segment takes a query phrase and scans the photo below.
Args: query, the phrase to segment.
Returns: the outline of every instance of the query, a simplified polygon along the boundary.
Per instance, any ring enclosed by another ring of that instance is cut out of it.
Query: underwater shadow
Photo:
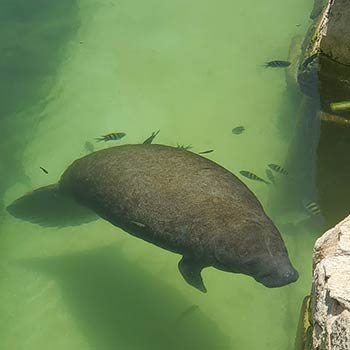
[[[280,134],[289,145],[286,155],[285,160],[281,165],[288,170],[289,175],[279,179],[278,190],[273,196],[278,206],[273,209],[277,212],[300,211],[305,211],[305,203],[312,202],[317,202],[318,194],[318,188],[316,180],[317,174],[317,151],[320,138],[320,121],[318,117],[319,102],[311,99],[304,97],[297,93],[286,90],[280,109],[279,128]],[[321,219],[317,226],[323,227],[325,225]],[[288,135],[282,133],[287,131]]]
[[[0,157],[2,166],[0,168],[0,209],[4,207],[3,198],[6,191],[16,183],[20,183],[30,188],[30,180],[24,168],[23,158],[27,145],[36,134],[36,129],[42,117],[45,106],[49,101],[50,92],[56,82],[60,66],[67,58],[66,46],[71,40],[75,40],[78,47],[79,42],[76,36],[81,23],[78,0],[62,0],[58,1],[32,0],[25,1],[17,0],[1,0],[0,23],[0,39],[1,45],[0,68],[0,130],[5,137],[0,138]]]
[[[215,323],[205,316],[198,307],[191,305],[185,297],[175,290],[150,274],[144,271],[135,264],[128,261],[118,245],[114,245],[93,250],[55,257],[21,260],[21,266],[47,275],[56,280],[61,289],[64,301],[77,321],[80,327],[92,348],[98,350],[121,349],[125,350],[196,349],[210,350],[215,349],[227,350],[232,348],[228,338],[219,330]]]
[[[349,184],[350,170],[349,154],[350,148],[350,128],[347,124],[324,122],[322,124],[322,135],[318,149],[318,160],[317,164],[318,176],[318,185],[320,189],[320,205],[326,220],[326,227],[329,229],[335,225],[349,214],[350,210],[349,197],[350,199],[350,188]]]

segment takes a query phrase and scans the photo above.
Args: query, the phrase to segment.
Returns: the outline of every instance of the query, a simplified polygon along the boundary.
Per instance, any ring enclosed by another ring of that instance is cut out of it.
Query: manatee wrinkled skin
[[[266,215],[261,205],[253,193],[236,176],[217,164],[203,157],[188,151],[166,146],[152,144],[118,146],[95,152],[73,162],[61,177],[58,190],[63,194],[73,198],[80,204],[91,209],[101,217],[137,237],[173,252],[184,255],[179,264],[179,270],[187,282],[201,291],[206,291],[201,275],[201,270],[205,267],[211,266],[224,271],[247,274],[268,287],[279,287],[298,280],[298,274],[292,266],[286,249],[280,234],[272,222]]]

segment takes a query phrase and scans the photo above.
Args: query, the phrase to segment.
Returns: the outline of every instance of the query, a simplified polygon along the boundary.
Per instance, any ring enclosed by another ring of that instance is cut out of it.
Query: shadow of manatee
[[[61,288],[63,298],[86,337],[92,349],[100,350],[121,349],[125,350],[196,349],[210,350],[215,349],[231,349],[229,341],[217,327],[214,322],[207,318],[198,307],[194,307],[178,292],[127,260],[118,246],[114,245],[94,250],[68,255],[42,259],[32,259],[21,261],[21,266],[47,275],[56,280]]]
[[[61,194],[57,184],[53,184],[39,188],[20,197],[7,207],[7,211],[14,217],[34,223],[44,227],[57,227],[76,226],[96,220],[99,218],[96,214],[89,209],[79,205],[72,199]]]

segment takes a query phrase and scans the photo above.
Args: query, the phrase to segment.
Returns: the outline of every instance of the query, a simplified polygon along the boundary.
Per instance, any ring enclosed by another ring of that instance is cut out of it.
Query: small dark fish
[[[311,215],[321,215],[321,210],[318,205],[314,202],[307,202],[305,205],[305,207]]]
[[[239,126],[232,129],[232,134],[234,134],[238,135],[244,132],[245,130],[246,129],[242,126]]]
[[[87,141],[86,141],[84,145],[85,151],[90,153],[94,152],[94,146],[91,142]]]
[[[151,144],[156,136],[157,136],[160,131],[159,129],[157,132],[152,132],[151,136],[144,141],[143,144]]]
[[[193,148],[193,146],[192,145],[188,145],[186,146],[177,144],[177,148],[185,150],[189,150]]]
[[[191,315],[199,309],[199,306],[197,305],[191,305],[178,316],[175,321],[177,322],[175,323],[179,323],[181,322],[185,319]]]
[[[266,169],[266,175],[269,180],[272,184],[275,184],[275,178],[271,170],[270,169]]]
[[[262,182],[266,184],[269,184],[269,182],[248,171],[243,170],[238,172],[240,173],[240,174],[248,178],[249,179]]]
[[[46,174],[48,174],[48,171],[44,168],[40,166],[40,169]]]
[[[122,139],[125,135],[126,137],[126,133],[120,132],[116,133],[112,133],[105,135],[101,136],[101,137],[94,139],[98,142],[101,141],[105,141],[118,140]]]
[[[284,175],[288,175],[287,169],[286,171],[283,167],[282,167],[278,165],[274,164],[268,164],[269,169],[270,168],[276,172],[277,172]]]
[[[296,27],[300,27],[302,25],[300,24],[296,24]]]
[[[211,153],[215,150],[208,150],[206,151],[198,152],[198,154],[206,154]]]
[[[285,68],[289,66],[290,66],[291,62],[282,60],[273,60],[275,61],[270,61],[265,63],[265,68],[269,68],[267,67],[274,68]]]

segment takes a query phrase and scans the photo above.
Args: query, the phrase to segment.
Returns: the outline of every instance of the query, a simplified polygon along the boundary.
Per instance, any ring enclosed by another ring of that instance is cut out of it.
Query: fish
[[[267,182],[267,181],[248,171],[243,170],[238,172],[240,173],[240,174],[248,178],[249,179],[262,182],[266,184],[269,184],[269,182]]]
[[[46,174],[48,174],[48,171],[44,168],[40,166],[40,169]]]
[[[86,152],[90,153],[94,152],[94,146],[91,142],[87,141],[86,141],[84,145],[84,148]]]
[[[245,127],[241,126],[239,126],[232,129],[232,134],[238,135],[243,133],[245,131]]]
[[[270,169],[266,169],[266,175],[268,179],[271,182],[269,183],[275,184],[275,178],[271,170]]]
[[[116,132],[118,133],[113,133],[107,134],[95,139],[97,142],[104,141],[119,140],[126,136],[126,133],[122,132]]]
[[[182,322],[185,319],[191,315],[198,310],[199,310],[199,306],[197,305],[191,305],[186,309],[176,318],[175,322],[178,323]]]
[[[211,153],[215,150],[210,149],[212,150],[210,150],[199,152],[197,153],[199,154],[206,154]]]
[[[285,68],[290,66],[291,64],[291,62],[282,60],[275,60],[267,62],[264,64],[265,68]]]
[[[151,136],[146,139],[143,143],[144,144],[151,144],[156,136],[157,136],[160,131],[159,129],[157,132],[152,132]]]
[[[186,146],[177,144],[177,148],[185,150],[189,150],[193,148],[193,146],[192,145],[188,145]]]
[[[274,164],[268,164],[268,167],[275,171],[276,172],[277,172],[284,175],[288,175],[288,171],[282,167],[278,165]]]
[[[349,111],[350,109],[350,101],[342,101],[340,102],[336,102],[330,103],[330,107],[332,111],[336,112],[337,111]]]
[[[304,204],[305,207],[309,213],[315,216],[320,215],[322,214],[321,210],[318,205],[317,203],[311,201]]]

